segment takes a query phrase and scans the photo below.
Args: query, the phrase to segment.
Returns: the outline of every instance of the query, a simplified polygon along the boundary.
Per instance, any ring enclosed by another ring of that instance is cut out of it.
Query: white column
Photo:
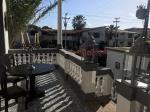
[[[3,25],[4,31],[3,29],[4,33],[4,37],[5,51],[6,55],[7,54],[9,49],[9,44],[8,33],[8,29],[6,29],[7,24],[5,23],[7,23],[6,20],[7,22],[6,17],[7,13],[6,0],[3,0],[3,5],[2,3],[3,7]],[[6,24],[6,25],[5,26],[5,24]]]
[[[58,0],[58,24],[57,22],[58,26],[57,37],[57,44],[59,47],[62,46],[62,0]]]

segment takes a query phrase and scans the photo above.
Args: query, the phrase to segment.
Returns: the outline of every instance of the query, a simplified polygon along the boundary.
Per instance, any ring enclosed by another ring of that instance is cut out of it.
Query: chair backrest
[[[5,64],[6,64],[8,68],[7,67],[8,72],[13,65],[14,67],[14,60],[13,55],[9,54],[5,54]]]
[[[7,94],[7,79],[6,70],[6,66],[1,64],[0,65],[0,69],[1,67],[0,74],[1,88],[3,93]]]

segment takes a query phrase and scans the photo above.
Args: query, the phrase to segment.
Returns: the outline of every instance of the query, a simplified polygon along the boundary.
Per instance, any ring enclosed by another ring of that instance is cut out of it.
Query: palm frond
[[[38,17],[34,20],[32,24],[35,24],[36,23],[42,18],[51,10],[52,10],[57,6],[58,2],[55,0],[53,4],[52,2],[51,5],[45,8],[44,11],[41,12]],[[61,0],[64,1],[66,0]]]

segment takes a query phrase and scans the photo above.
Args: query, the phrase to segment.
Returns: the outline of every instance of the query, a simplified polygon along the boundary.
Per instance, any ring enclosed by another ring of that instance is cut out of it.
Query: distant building
[[[109,46],[111,47],[115,47],[116,45],[115,44],[117,41],[117,47],[130,47],[136,38],[136,37],[138,33],[136,32],[127,31],[123,30],[118,30],[117,33],[117,37],[115,36],[111,37],[113,38],[109,40]]]
[[[75,48],[79,49],[79,46],[85,42],[85,39],[86,41],[89,37],[90,39],[89,34],[89,33],[93,35],[95,40],[98,45],[103,45],[103,47],[106,41],[105,30],[106,27],[104,26],[101,27],[89,28],[85,28],[81,30],[70,30],[66,31],[67,39],[68,43],[69,41],[73,41],[69,43],[72,43],[74,47],[77,47]],[[65,31],[64,33],[64,40],[65,38]]]
[[[107,36],[106,33],[106,26],[100,26],[102,27],[88,28],[84,28],[80,30],[63,30],[63,46],[65,49],[65,44],[67,49],[76,50],[78,50],[83,43],[89,38],[90,38],[89,33],[93,36],[96,42],[99,46],[99,48],[103,48],[106,47]],[[57,30],[55,29],[50,28],[46,27],[40,28],[36,26],[30,26],[28,30],[29,35],[31,36],[31,41],[34,37],[35,33],[37,33],[37,31],[40,35],[40,41],[42,46],[45,47],[56,47],[57,43]],[[115,43],[117,42],[117,46],[120,47],[130,47],[134,41],[138,36],[136,35],[141,34],[133,31],[122,30],[118,30],[117,35],[117,36],[118,37],[114,36],[110,39],[109,40],[109,46],[111,47],[115,47]]]
[[[65,41],[66,43],[67,49],[71,49],[75,50],[79,49],[80,45],[88,38],[89,38],[89,37],[88,33],[92,34],[94,37],[96,41],[96,43],[101,44],[105,44],[106,39],[105,36],[105,26],[103,27],[89,28],[85,28],[81,30],[65,30],[67,31],[63,30],[62,33],[63,31],[63,47],[65,47]],[[30,28],[28,31],[32,39],[33,36],[34,38],[35,33],[39,32],[38,33],[40,34],[40,39],[41,43],[43,41],[48,43],[49,42],[51,44],[56,44],[57,36],[57,30],[55,29],[43,28],[37,31],[38,30],[36,29]],[[50,44],[49,46],[51,46]],[[53,46],[55,45],[51,45]]]
[[[99,46],[100,47],[105,47],[106,45],[107,38],[106,35],[106,27],[104,26],[100,27],[92,28],[86,28],[82,30],[70,30],[66,32],[67,34],[67,41],[72,41],[75,45],[77,42],[77,46],[82,44],[85,40],[85,39],[89,38],[89,37],[88,33],[92,34],[94,37],[96,42]],[[122,30],[118,30],[117,35],[117,39],[114,35],[109,41],[109,46],[114,47],[115,47],[115,43],[117,40],[118,46],[119,47],[130,47],[134,42],[138,36],[140,34],[137,32]],[[65,40],[65,37],[64,38]]]
[[[143,32],[143,28],[129,28],[124,30],[127,30],[125,31],[137,32],[138,34],[142,34]],[[150,36],[150,27],[148,30],[148,36]]]

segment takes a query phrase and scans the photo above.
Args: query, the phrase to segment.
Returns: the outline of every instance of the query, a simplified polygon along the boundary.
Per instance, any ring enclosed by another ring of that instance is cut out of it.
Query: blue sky
[[[79,14],[81,14],[85,16],[87,24],[86,27],[97,27],[106,25],[107,26],[114,23],[113,22],[115,17],[120,17],[120,23],[118,24],[120,27],[122,29],[134,27],[143,27],[143,21],[141,20],[139,20],[135,17],[137,6],[141,4],[146,5],[146,4],[148,0],[65,0],[67,1],[63,2],[62,9],[63,7],[63,16],[67,11],[68,13],[68,17],[70,17],[70,19],[68,23],[68,29],[72,29],[72,26],[71,22],[73,17]],[[53,28],[57,28],[57,8],[48,13],[48,14],[37,23],[37,25],[42,26],[48,25],[48,26]],[[53,0],[44,0],[43,1],[41,5],[42,6],[46,6],[50,4],[50,1],[53,3]]]

